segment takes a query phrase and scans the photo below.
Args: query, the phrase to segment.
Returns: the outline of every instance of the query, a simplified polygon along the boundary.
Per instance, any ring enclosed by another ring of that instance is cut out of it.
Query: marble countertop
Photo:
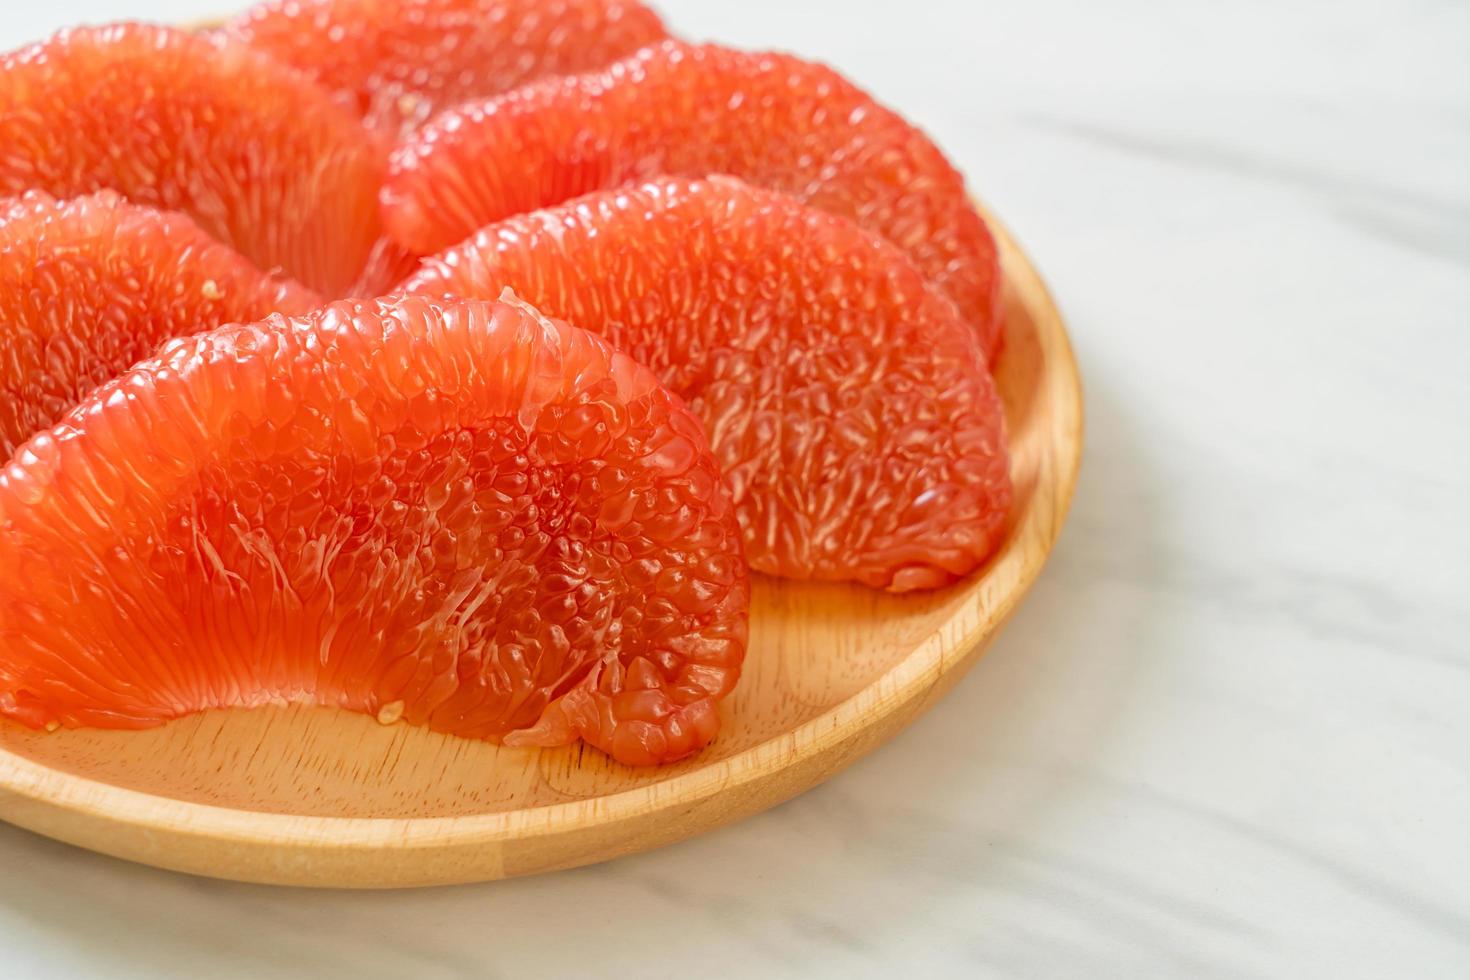
[[[1201,0],[917,0],[913,3],[659,0],[673,27],[691,36],[788,48],[831,61],[932,131],[1033,254],[1068,314],[1087,385],[1088,448],[1071,522],[1040,585],[983,661],[948,698],[904,734],[827,785],[753,820],[653,854],[544,878],[412,893],[308,893],[196,880],[104,859],[0,825],[0,973],[7,977],[340,975],[354,977],[882,975],[1054,978],[1470,976],[1470,254],[1470,7],[1461,0],[1212,3]],[[52,0],[0,12],[0,41],[7,47],[73,20],[207,17],[219,0]]]

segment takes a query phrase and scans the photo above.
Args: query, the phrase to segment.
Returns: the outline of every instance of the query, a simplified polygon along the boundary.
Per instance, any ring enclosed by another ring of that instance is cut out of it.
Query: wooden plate
[[[1074,486],[1081,451],[1082,407],[1078,374],[1060,316],[1034,268],[997,222],[1005,269],[1009,343],[997,367],[1010,425],[1016,502],[1006,546],[980,574],[941,593],[894,597],[855,587],[758,581],[754,592],[751,647],[742,683],[724,706],[725,728],[716,743],[691,761],[656,771],[625,769],[594,750],[517,750],[453,738],[335,710],[302,707],[210,712],[145,732],[73,731],[43,734],[0,722],[0,818],[46,835],[119,857],[186,872],[256,882],[353,887],[414,886],[494,879],[591,863],[662,845],[766,809],[819,783],[886,740],[937,700],[977,659],[1036,578],[1061,527]]]

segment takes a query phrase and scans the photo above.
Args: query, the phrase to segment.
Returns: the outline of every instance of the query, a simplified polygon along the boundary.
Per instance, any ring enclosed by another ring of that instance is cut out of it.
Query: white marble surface
[[[304,893],[195,880],[118,863],[0,826],[0,976],[469,976],[880,975],[1004,977],[1470,977],[1470,255],[1470,6],[1462,0],[1234,2],[662,0],[671,24],[690,35],[791,48],[832,61],[931,129],[1033,252],[1067,312],[1088,384],[1089,444],[1074,515],[1045,578],[990,654],[948,699],[898,739],[823,788],[743,824],[658,853],[539,879],[410,894]],[[207,0],[15,0],[0,15],[5,46],[69,21],[202,16],[220,8]]]

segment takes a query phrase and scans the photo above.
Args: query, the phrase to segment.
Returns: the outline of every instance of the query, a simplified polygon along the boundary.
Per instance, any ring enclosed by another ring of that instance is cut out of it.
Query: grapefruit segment
[[[1002,533],[1011,494],[1002,408],[975,336],[948,297],[934,289],[901,250],[848,221],[730,178],[667,178],[596,194],[490,225],[459,246],[429,259],[403,286],[408,293],[486,297],[509,288],[552,315],[574,319],[648,366],[702,418],[736,503],[752,568],[786,577],[853,580],[897,591],[942,585],[972,571],[993,551]]]
[[[321,303],[314,293],[295,283],[266,276],[243,257],[213,239],[186,216],[132,204],[110,191],[61,203],[40,191],[0,202],[0,404],[0,454],[7,458],[22,441],[54,422],[87,392],[153,352],[166,339],[236,321],[258,320],[274,312],[303,313]]]
[[[412,298],[394,302],[337,303],[301,318],[279,318],[172,341],[153,359],[97,390],[59,424],[21,447],[0,480],[0,713],[32,726],[146,727],[206,708],[309,700],[468,737],[544,746],[584,738],[625,763],[671,762],[707,743],[719,725],[715,706],[738,678],[747,636],[748,591],[737,523],[696,419],[647,370],[593,336],[512,302],[444,304]]]
[[[440,110],[466,100],[494,95],[546,75],[576,73],[602,67],[666,36],[657,14],[633,0],[269,0],[243,13],[222,30],[225,35],[244,42],[309,75],[362,112],[365,124],[392,137],[407,134]]]
[[[189,214],[200,226],[268,272],[278,270],[327,295],[340,295],[357,277],[379,230],[376,196],[381,183],[386,150],[321,88],[243,45],[216,42],[182,31],[136,23],[68,30],[0,60],[0,195],[36,189],[64,198],[112,188],[135,202]]]
[[[903,248],[933,282],[952,296],[993,357],[1001,337],[1000,279],[995,241],[967,196],[964,180],[929,139],[834,71],[787,55],[751,53],[666,41],[597,72],[539,82],[497,98],[469,103],[440,115],[396,150],[382,191],[387,232],[412,251],[427,255],[451,246],[485,224],[590,192],[664,174],[699,177],[722,172],[789,194],[815,207],[850,218]]]

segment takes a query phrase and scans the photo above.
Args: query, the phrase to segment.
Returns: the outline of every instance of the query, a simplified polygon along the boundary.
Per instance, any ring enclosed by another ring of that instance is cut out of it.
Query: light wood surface
[[[628,770],[592,749],[517,750],[464,740],[329,709],[296,707],[206,713],[146,732],[72,731],[45,735],[0,721],[0,818],[46,835],[120,857],[181,871],[240,880],[317,886],[394,887],[485,880],[570,867],[653,848],[761,811],[820,783],[887,739],[940,698],[987,647],[1040,571],[1062,525],[1075,483],[1083,438],[1079,377],[1059,313],[1035,270],[997,221],[1005,268],[1008,342],[996,369],[1008,413],[1017,499],[1004,549],[981,573],[943,592],[895,597],[852,586],[802,585],[761,578],[754,589],[751,648],[741,686],[723,706],[724,728],[717,742],[693,760],[660,770]]]

